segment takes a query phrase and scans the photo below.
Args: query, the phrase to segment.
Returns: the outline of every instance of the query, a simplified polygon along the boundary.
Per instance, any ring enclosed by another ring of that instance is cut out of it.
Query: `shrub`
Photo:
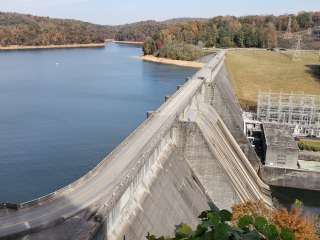
[[[156,50],[156,45],[154,40],[150,37],[148,37],[145,41],[143,45],[143,49],[144,55],[152,55]]]
[[[233,214],[226,210],[219,211],[215,208],[202,212],[199,217],[200,223],[194,230],[184,223],[180,225],[176,228],[175,237],[171,238],[157,237],[148,233],[147,239],[150,240],[318,240],[314,223],[302,217],[299,208],[294,208],[290,213],[286,210],[275,210],[269,209],[261,202],[249,202],[233,206]]]
[[[235,223],[239,220],[242,216],[247,215],[255,217],[262,216],[266,217],[269,221],[272,214],[270,209],[266,207],[264,203],[261,201],[256,202],[248,201],[247,203],[234,205],[232,208],[233,215],[232,222]]]
[[[172,59],[177,60],[183,60],[190,61],[195,60],[199,58],[204,54],[201,48],[198,47],[194,45],[176,41],[167,41],[163,46],[156,54],[159,57]]]
[[[302,150],[318,152],[320,151],[320,143],[319,141],[305,140],[301,140],[298,142],[298,146],[300,150]]]
[[[273,211],[272,219],[275,224],[281,228],[285,228],[289,229],[295,233],[295,239],[298,240],[309,240],[318,239],[316,235],[315,225],[312,221],[302,217],[301,214],[301,210],[297,208],[293,208],[291,212],[287,212],[289,211],[287,209],[283,209],[278,211]]]
[[[276,210],[278,209],[270,209],[266,208],[262,202],[248,202],[241,204],[236,205],[232,208],[233,212],[233,217],[232,222],[235,223],[239,221],[243,216],[250,216],[254,218],[264,217],[269,222],[275,225],[286,236],[289,235],[287,231],[291,231],[294,235],[294,240],[315,240],[319,239],[316,233],[317,231],[315,222],[302,216],[301,211],[302,203],[297,200],[294,207],[290,212],[286,209]]]

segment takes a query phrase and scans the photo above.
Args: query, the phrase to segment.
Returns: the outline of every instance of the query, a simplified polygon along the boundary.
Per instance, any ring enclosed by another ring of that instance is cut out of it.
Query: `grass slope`
[[[232,51],[228,52],[226,60],[227,67],[235,89],[236,94],[242,107],[246,109],[255,109],[257,102],[257,98],[259,91],[270,91],[268,90],[287,92],[303,92],[306,94],[313,94],[320,95],[320,67],[319,54],[315,52],[301,53],[298,60],[293,61],[291,52],[281,53],[268,51],[250,50],[240,50],[238,51]]]
[[[320,141],[316,140],[313,140],[303,139],[299,141],[298,145],[301,150],[312,151],[319,152],[320,150]]]

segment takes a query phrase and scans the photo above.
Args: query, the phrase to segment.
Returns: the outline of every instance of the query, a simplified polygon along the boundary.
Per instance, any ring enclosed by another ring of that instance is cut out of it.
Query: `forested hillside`
[[[175,19],[171,19],[160,22],[150,20],[148,21],[144,21],[128,24],[117,26],[115,27],[116,31],[115,40],[122,41],[143,41],[148,37],[152,36],[156,34],[160,31],[169,27],[170,26],[178,24],[188,24],[191,22],[206,22],[210,19],[200,18],[173,18]]]
[[[24,14],[0,12],[0,46],[20,45],[31,46],[31,45],[36,46],[75,44],[98,43],[103,43],[105,39],[113,39],[121,41],[144,41],[148,36],[152,36],[172,24],[194,20],[193,18],[168,20],[167,22],[145,21],[135,23],[116,26],[103,26],[75,20],[60,19],[56,19],[45,17],[40,17]]]
[[[21,45],[27,46],[76,44],[91,43],[103,43],[105,39],[113,38],[122,41],[144,41],[148,39],[146,48],[148,53],[159,53],[162,48],[167,44],[167,50],[171,50],[178,46],[179,48],[194,49],[191,45],[196,45],[200,47],[272,47],[283,45],[290,47],[296,41],[283,41],[283,34],[287,29],[290,16],[291,18],[291,30],[294,32],[305,30],[316,25],[320,25],[320,12],[302,12],[297,15],[271,16],[250,16],[240,17],[226,16],[215,17],[211,19],[195,18],[181,18],[173,19],[161,22],[153,21],[146,21],[117,26],[103,26],[75,20],[55,19],[15,13],[6,13],[0,12],[0,46]],[[166,50],[161,50],[162,55],[166,56]],[[312,43],[306,46],[306,48],[312,48]]]
[[[171,25],[155,34],[150,38],[147,38],[144,46],[145,54],[151,54],[165,56],[170,53],[164,53],[163,49],[170,45],[171,50],[173,45],[181,46],[181,42],[188,44],[196,45],[200,47],[245,47],[268,48],[278,47],[282,45],[286,47],[296,47],[289,45],[294,45],[297,40],[293,39],[286,41],[284,35],[288,28],[289,19],[291,18],[291,32],[296,32],[303,31],[316,26],[320,25],[320,12],[302,12],[296,15],[272,16],[246,16],[242,17],[226,16],[215,17],[207,21],[195,21]],[[302,42],[302,47],[308,48],[312,48],[312,43],[305,47]],[[172,58],[181,59],[178,55]]]
[[[166,24],[154,21],[142,21],[144,22],[140,22],[129,24],[118,26],[116,27],[116,31],[115,40],[120,41],[144,41],[148,36],[152,36],[157,33],[161,30],[166,28],[167,26]]]
[[[112,27],[102,26],[79,21],[73,20],[54,19],[45,17],[39,17],[28,15],[13,13],[6,13],[0,12],[0,46],[19,45],[24,45],[28,46],[33,45],[35,46],[46,45],[82,44],[91,43],[103,43],[106,38],[113,38],[116,30]]]

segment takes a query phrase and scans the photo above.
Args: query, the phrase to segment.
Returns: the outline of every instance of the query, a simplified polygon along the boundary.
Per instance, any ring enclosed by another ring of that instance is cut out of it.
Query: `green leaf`
[[[279,238],[279,233],[275,225],[269,224],[271,225],[267,225],[265,228],[264,234],[268,240],[278,240]]]
[[[198,224],[197,229],[193,234],[193,236],[194,238],[199,237],[204,235],[204,234],[208,229],[208,227],[204,227],[203,225],[199,225]]]
[[[221,210],[219,213],[219,215],[221,219],[222,222],[231,221],[232,219],[232,213],[228,212],[230,211],[225,210]]]
[[[213,231],[209,231],[205,233],[203,239],[201,240],[214,240],[215,239],[214,236],[214,232]]]
[[[294,203],[294,207],[297,208],[301,209],[303,206],[303,202],[298,199],[296,199]]]
[[[254,231],[247,233],[242,236],[241,240],[261,240],[262,238],[258,232],[254,230]]]
[[[182,239],[186,237],[189,237],[191,235],[192,231],[192,230],[189,226],[185,224],[180,224],[182,225],[179,225],[176,231],[176,236],[178,239]]]
[[[243,229],[244,231],[244,229],[250,227],[248,226],[254,223],[253,217],[248,215],[246,215],[242,217],[238,220],[238,224],[239,228]]]
[[[201,225],[202,227],[207,229],[213,225],[210,220],[206,220],[202,222]]]
[[[149,232],[147,236],[146,235],[147,240],[174,240],[172,239],[163,237],[163,236],[159,238],[156,238],[153,234],[152,236]]]
[[[220,222],[221,224],[221,221],[220,216],[216,213],[210,212],[209,214],[208,212],[208,217],[209,221],[214,225],[212,226],[217,226]]]
[[[256,216],[254,225],[257,230],[258,231],[262,233],[264,232],[266,227],[268,224],[268,222],[266,218],[262,217],[257,217]]]
[[[291,230],[286,228],[287,229],[282,229],[280,236],[282,240],[295,240],[295,235]]]
[[[230,235],[230,233],[229,229],[230,229],[229,225],[228,225],[224,223],[220,223],[215,227],[214,232],[214,239],[221,240],[228,240]]]
[[[242,237],[242,232],[241,230],[231,229],[230,231],[231,235],[231,239],[236,240],[240,240],[244,239]]]
[[[148,231],[148,235],[146,236],[147,240],[156,240],[156,238],[153,234],[152,236]]]

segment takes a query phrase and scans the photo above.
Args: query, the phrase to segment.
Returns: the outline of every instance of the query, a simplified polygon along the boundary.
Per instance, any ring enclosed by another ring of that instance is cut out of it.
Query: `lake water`
[[[141,48],[125,45],[110,44],[104,49],[81,49],[47,50],[4,52],[0,52],[0,202],[18,202],[30,200],[58,189],[70,183],[79,178],[94,167],[145,119],[147,111],[157,109],[164,100],[165,95],[171,94],[176,90],[176,86],[182,84],[185,78],[194,74],[196,70],[166,65],[162,65],[143,62],[137,58],[141,53]]]

